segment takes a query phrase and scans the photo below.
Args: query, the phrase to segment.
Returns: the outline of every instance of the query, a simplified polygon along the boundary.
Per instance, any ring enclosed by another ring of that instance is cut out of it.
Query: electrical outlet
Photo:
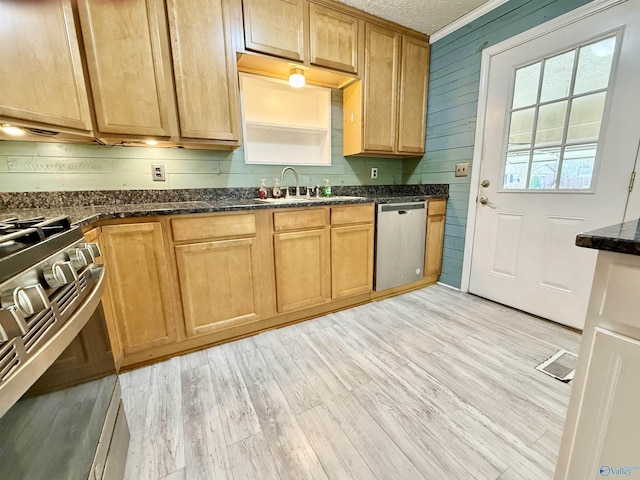
[[[465,162],[461,163],[457,163],[456,165],[455,172],[455,176],[458,177],[463,177],[468,176],[469,164],[469,162]]]
[[[165,172],[164,165],[162,164],[153,164],[155,165],[151,165],[152,169],[152,177],[153,181],[165,181]]]
[[[377,179],[378,177],[378,168],[374,167],[372,168],[371,169],[371,179]]]

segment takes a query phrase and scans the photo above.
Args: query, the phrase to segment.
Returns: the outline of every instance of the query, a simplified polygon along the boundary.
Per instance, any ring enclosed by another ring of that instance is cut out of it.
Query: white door
[[[469,291],[493,300],[577,328],[583,327],[595,264],[596,251],[575,247],[577,233],[622,221],[640,133],[640,56],[640,11],[637,0],[629,0],[586,17],[490,57],[480,167]],[[593,2],[600,5],[614,2]]]

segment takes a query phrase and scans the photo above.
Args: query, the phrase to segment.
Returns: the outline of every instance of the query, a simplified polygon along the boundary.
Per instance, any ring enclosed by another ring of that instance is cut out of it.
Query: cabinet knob
[[[43,271],[44,277],[48,285],[52,287],[56,287],[69,284],[73,282],[78,278],[72,262],[68,261],[69,262],[57,262],[50,266],[45,267]]]

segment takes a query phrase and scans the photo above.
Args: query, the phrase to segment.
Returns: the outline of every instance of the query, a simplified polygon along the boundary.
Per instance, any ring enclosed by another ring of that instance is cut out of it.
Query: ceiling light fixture
[[[20,136],[25,134],[25,132],[22,128],[10,125],[11,124],[2,124],[1,127],[2,131],[8,135],[15,136]]]
[[[290,86],[297,88],[301,88],[305,86],[306,82],[303,70],[297,67],[292,67],[290,71],[289,82]]]

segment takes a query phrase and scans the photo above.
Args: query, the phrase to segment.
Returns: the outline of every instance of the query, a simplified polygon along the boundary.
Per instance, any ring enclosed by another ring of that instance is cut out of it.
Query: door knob
[[[490,181],[488,179],[484,179],[481,183],[480,185],[485,188],[489,187],[490,185]]]
[[[478,201],[483,205],[486,205],[490,203],[487,197],[485,196],[480,196]]]

